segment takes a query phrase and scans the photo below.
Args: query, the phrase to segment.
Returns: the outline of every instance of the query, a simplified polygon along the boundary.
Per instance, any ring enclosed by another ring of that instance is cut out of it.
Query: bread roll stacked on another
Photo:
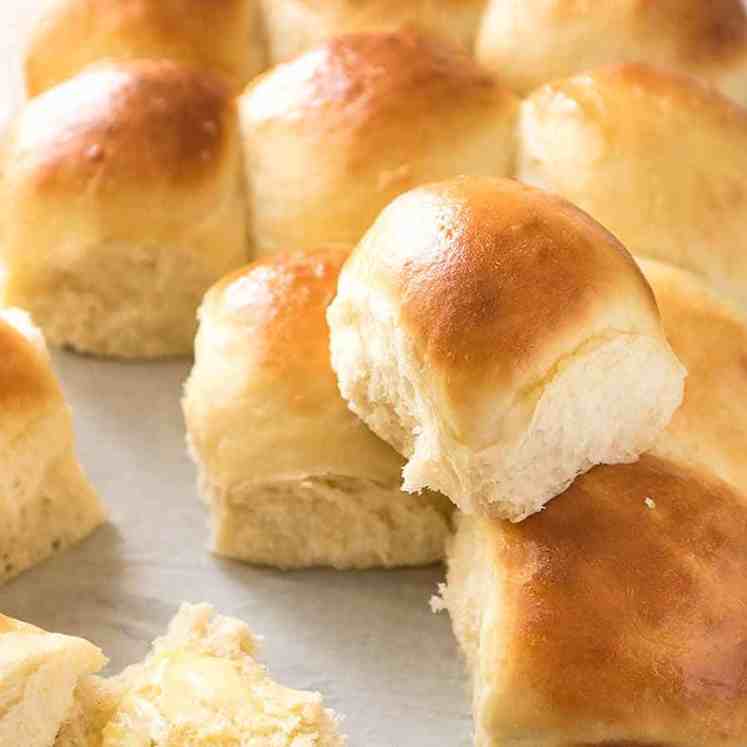
[[[565,196],[605,225],[636,255],[663,260],[700,274],[723,293],[729,294],[747,308],[747,236],[742,225],[747,206],[747,111],[691,78],[641,65],[607,67],[541,87],[523,103],[519,129],[519,179]]]
[[[167,635],[157,640],[145,661],[110,679],[88,676],[102,668],[106,660],[92,644],[78,639],[50,634],[0,615],[0,743],[5,747],[196,747],[200,745],[215,747],[343,747],[347,740],[339,733],[339,718],[323,705],[321,694],[290,689],[275,683],[256,659],[258,644],[245,622],[216,614],[208,604],[184,605],[171,623]]]
[[[350,412],[339,393],[330,362],[326,309],[335,294],[339,271],[348,253],[337,250],[304,254],[279,254],[259,261],[219,282],[207,295],[201,309],[195,365],[185,390],[184,409],[193,456],[199,466],[201,491],[212,512],[212,549],[218,553],[250,562],[286,568],[322,565],[343,568],[385,567],[428,564],[441,559],[450,529],[450,501],[428,491],[412,496],[400,491],[403,459]]]
[[[0,585],[52,555],[81,541],[103,523],[106,513],[94,490],[83,473],[75,455],[71,414],[51,366],[42,335],[23,311],[7,309],[0,311],[0,497]]]
[[[1,152],[0,217],[4,235],[0,250],[5,272],[2,301],[27,308],[53,344],[91,353],[128,358],[149,358],[190,353],[196,329],[196,310],[206,289],[227,272],[245,263],[249,253],[237,109],[228,86],[216,76],[168,61],[134,61],[97,66],[29,102],[12,125]]]
[[[222,74],[237,88],[244,86],[265,67],[266,50],[259,0],[223,0],[207,2],[203,0],[50,0],[36,27],[27,50],[25,68],[27,91],[33,97],[76,75],[91,64],[103,60],[170,59]]]
[[[747,11],[742,0],[621,0],[598,2],[594,0],[489,0],[478,34],[476,49],[477,59],[489,69],[497,71],[514,90],[524,94],[540,85],[602,65],[641,62],[669,68],[698,77],[741,103],[747,103]],[[627,114],[636,113],[638,109],[630,109]]]
[[[463,175],[508,176],[514,165],[517,98],[461,52],[417,33],[404,31],[395,33],[364,33],[339,36],[308,53],[263,75],[242,95],[240,107],[247,168],[248,188],[256,250],[261,255],[289,249],[350,248],[360,239],[382,209],[396,196],[418,184]]]
[[[523,744],[535,747],[610,747],[614,745],[664,745],[678,747],[743,747],[747,738],[747,618],[743,612],[747,606],[747,501],[745,495],[713,477],[710,471],[686,467],[648,455],[633,465],[599,466],[581,478],[541,512],[516,525],[463,515],[449,553],[448,584],[438,605],[446,604],[472,674],[476,747]]]
[[[395,31],[408,26],[471,52],[486,0],[263,0],[270,55],[274,63],[286,61],[315,47],[331,37],[347,33],[375,31]]]
[[[625,248],[596,222],[564,200],[504,179],[463,178],[416,189],[398,198],[385,209],[343,267],[336,298],[328,309],[333,364],[344,399],[372,430],[408,459],[404,472],[404,489],[414,493],[426,487],[448,495],[462,510],[518,521],[535,512],[594,464],[630,462],[651,447],[682,401],[685,371],[667,344],[652,291]]]
[[[101,669],[107,661],[96,647],[81,639],[49,633],[0,614],[0,744],[4,747],[52,747],[64,720],[69,718],[74,708],[74,694],[81,679]]]

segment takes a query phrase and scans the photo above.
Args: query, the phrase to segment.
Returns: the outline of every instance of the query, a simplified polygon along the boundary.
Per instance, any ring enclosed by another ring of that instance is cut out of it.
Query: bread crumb
[[[430,606],[433,613],[436,614],[448,610],[445,600],[445,596],[447,588],[446,584],[443,583],[439,584],[437,593],[431,596],[430,601]]]
[[[648,509],[652,510],[656,508],[656,504],[654,500],[649,497],[644,498],[644,502]]]

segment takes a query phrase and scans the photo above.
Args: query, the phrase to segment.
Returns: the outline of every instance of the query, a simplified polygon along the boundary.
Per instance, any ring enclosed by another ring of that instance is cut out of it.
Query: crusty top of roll
[[[263,52],[257,0],[53,0],[39,21],[29,44],[25,65],[27,87],[30,95],[34,96],[78,72],[87,65],[100,60],[150,58],[176,60],[223,74],[237,86],[243,85],[260,70]]]
[[[654,297],[640,270],[622,245],[600,225],[565,200],[509,180],[463,178],[418,188],[398,198],[385,209],[344,267],[342,285],[389,299],[402,327],[413,340],[419,360],[437,380],[433,391],[460,410],[460,422],[451,425],[466,438],[485,416],[485,394],[491,398],[491,411],[498,411],[497,398],[506,406],[542,383],[559,361],[586,346],[626,332],[663,338]]]
[[[211,475],[230,484],[233,478],[245,480],[247,460],[252,462],[255,479],[295,479],[317,475],[339,475],[375,480],[388,485],[399,485],[403,460],[349,411],[339,392],[330,361],[329,332],[324,312],[335,295],[339,271],[348,254],[342,251],[324,251],[304,255],[283,253],[258,261],[218,282],[207,294],[200,312],[201,324],[196,343],[196,365],[186,392],[185,410],[193,439],[198,442],[201,459],[212,464]],[[237,446],[236,460],[232,459],[234,442]],[[248,416],[247,403],[253,403]]]
[[[40,410],[50,404],[59,404],[62,400],[62,394],[58,382],[52,372],[46,347],[40,333],[32,324],[26,313],[15,309],[3,309],[0,313],[0,421],[5,429],[9,417],[32,419],[37,416]]]
[[[112,188],[123,182],[149,189],[151,180],[189,187],[191,182],[211,176],[231,140],[228,121],[234,109],[228,87],[221,79],[209,73],[167,61],[134,61],[95,67],[28,103],[15,129],[15,145],[20,168],[34,168],[36,186],[40,189],[80,189],[81,182],[95,182],[98,189]]]
[[[578,479],[544,511],[519,524],[482,523],[490,538],[489,562],[497,566],[502,622],[493,640],[482,639],[487,655],[495,655],[489,686],[497,689],[490,701],[496,718],[522,733],[567,735],[563,745],[598,744],[590,735],[590,724],[597,726],[600,743],[632,744],[614,741],[615,735],[646,735],[645,744],[711,744],[740,745],[747,731],[747,585],[743,582],[747,568],[747,499],[706,472],[692,470],[646,455],[636,464],[598,467]],[[480,676],[489,670],[483,661]],[[507,711],[498,717],[503,701]]]
[[[618,0],[608,3],[585,0],[524,0],[520,4],[509,0],[491,0],[485,13],[478,41],[478,58],[492,69],[506,69],[506,78],[518,90],[525,92],[540,84],[599,65],[640,61],[676,69],[708,80],[743,101],[747,101],[747,12],[741,0]]]
[[[364,128],[373,138],[383,130],[389,132],[411,128],[412,117],[438,117],[439,109],[449,110],[459,106],[462,101],[473,100],[482,93],[486,102],[494,103],[497,97],[504,97],[507,106],[515,106],[514,96],[474,63],[466,54],[414,31],[351,33],[336,37],[293,61],[278,66],[263,76],[246,92],[243,107],[244,112],[258,128],[265,123],[281,120],[303,133],[317,132],[333,141],[342,141]]]
[[[747,316],[739,309],[729,304],[699,278],[686,271],[661,262],[646,260],[639,263],[655,293],[666,335],[674,351],[688,370],[685,399],[666,431],[658,440],[655,451],[682,459],[691,459],[709,468],[722,479],[747,493],[747,400],[741,394],[747,390]]]

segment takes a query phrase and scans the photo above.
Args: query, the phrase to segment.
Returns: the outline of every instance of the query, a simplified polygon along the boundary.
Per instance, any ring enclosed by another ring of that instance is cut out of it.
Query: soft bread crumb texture
[[[624,248],[597,224],[565,201],[512,182],[482,179],[462,179],[413,190],[387,207],[342,270],[337,297],[328,310],[333,364],[342,393],[352,410],[405,457],[404,490],[415,492],[426,487],[446,494],[465,512],[481,511],[518,522],[536,511],[595,463],[631,462],[651,447],[681,402],[685,372],[666,342],[650,288]]]
[[[26,313],[16,309],[0,310],[0,411],[3,425],[0,431],[0,444],[4,457],[4,466],[0,473],[0,494],[3,498],[0,514],[0,585],[36,564],[82,540],[105,520],[106,512],[76,459],[71,415],[52,369],[42,334]]]
[[[219,77],[171,61],[137,61],[99,64],[29,102],[11,126],[3,145],[0,192],[5,198],[0,209],[4,231],[0,247],[5,269],[3,302],[28,308],[52,344],[96,354],[127,358],[149,358],[188,354],[193,348],[198,303],[212,283],[247,260],[249,248],[237,108],[228,86]]]
[[[255,658],[257,642],[245,624],[237,620],[216,615],[208,605],[185,605],[171,624],[168,634],[154,643],[153,651],[145,661],[122,674],[128,689],[103,732],[102,747],[185,747],[199,744],[224,747],[342,747],[346,741],[338,732],[338,721],[333,712],[324,708],[320,694],[288,689],[275,683]]]
[[[84,640],[46,632],[4,616],[0,615],[0,744],[6,747],[51,747],[63,721],[73,708],[75,689],[80,679],[101,669],[107,661],[98,649]]]
[[[599,466],[580,478],[543,511],[516,525],[481,517],[460,516],[457,533],[449,548],[448,586],[442,595],[473,678],[476,743],[479,747],[507,744],[530,744],[534,747],[648,745],[741,747],[747,737],[747,683],[744,678],[747,592],[743,580],[747,564],[744,535],[747,530],[747,503],[742,495],[701,467],[693,468],[647,455],[634,465]],[[656,504],[646,509],[644,499]]]
[[[258,261],[220,281],[207,295],[201,309],[194,368],[185,387],[183,404],[190,451],[198,466],[200,491],[211,511],[212,548],[216,553],[254,563],[285,568],[319,566],[358,568],[421,565],[442,560],[453,505],[443,496],[428,491],[412,496],[399,489],[404,460],[351,413],[340,395],[330,362],[328,325],[324,314],[336,291],[339,271],[348,254],[342,251],[319,251],[308,254],[282,253]]]

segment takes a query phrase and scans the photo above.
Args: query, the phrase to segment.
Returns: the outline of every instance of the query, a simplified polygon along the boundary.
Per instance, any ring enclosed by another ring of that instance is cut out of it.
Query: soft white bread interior
[[[266,53],[259,0],[221,0],[210,2],[203,0],[49,0],[36,25],[27,49],[25,67],[27,91],[33,97],[76,75],[91,64],[103,60],[170,59],[220,73],[237,88],[245,85],[265,67]]]
[[[345,740],[339,733],[336,715],[323,706],[321,694],[289,689],[274,682],[256,659],[256,640],[244,622],[215,614],[211,607],[204,605],[184,605],[172,622],[168,634],[155,642],[152,652],[143,663],[125,671],[120,677],[126,684],[126,691],[103,732],[102,747],[194,747],[201,745],[216,747],[306,747],[343,747]]]
[[[104,729],[113,716],[127,690],[127,682],[123,676],[107,678],[96,676],[89,676],[81,679],[75,691],[73,707],[58,733],[54,747],[101,747]]]
[[[743,394],[747,389],[747,317],[740,309],[721,298],[698,277],[686,271],[658,261],[644,260],[640,265],[655,294],[667,337],[675,353],[688,370],[683,404],[675,414],[669,426],[656,442],[654,453],[675,458],[679,461],[688,460],[709,468],[719,477],[747,493],[747,402]]]
[[[0,744],[4,747],[52,747],[63,720],[67,718],[73,706],[75,689],[82,677],[100,670],[107,661],[101,652],[93,645],[82,639],[49,633],[0,614]]]
[[[310,52],[261,76],[242,96],[240,107],[254,237],[259,255],[288,249],[348,248],[359,240],[383,207],[397,195],[421,183],[466,174],[493,176],[508,175],[514,167],[517,98],[463,53],[412,31],[393,33],[359,33],[335,38]]]
[[[742,103],[747,103],[747,12],[742,0],[659,0],[652,2],[637,0],[616,0],[610,3],[577,0],[489,0],[478,35],[477,58],[487,67],[500,73],[515,90],[525,93],[542,84],[601,65],[641,62],[663,66],[696,76]]]
[[[631,462],[651,446],[682,400],[684,372],[665,339],[653,294],[632,258],[611,234],[565,200],[507,180],[464,178],[414,189],[387,207],[342,269],[337,296],[328,311],[333,366],[348,405],[378,434],[409,459],[404,471],[404,489],[413,492],[428,487],[450,496],[465,512],[485,511],[517,522],[536,511],[595,463]]]
[[[196,310],[206,289],[224,274],[247,261],[248,244],[237,109],[228,87],[214,75],[167,61],[136,61],[95,67],[28,103],[12,126],[2,151],[0,222],[4,225],[0,250],[5,267],[4,302],[29,309],[51,343],[93,353],[131,358],[190,353],[196,328]]]
[[[536,747],[610,747],[614,745],[666,745],[670,747],[742,747],[747,741],[747,631],[745,575],[747,571],[747,498],[705,471],[693,470],[647,455],[634,465],[599,466],[578,480],[542,512],[517,525],[479,517],[462,516],[449,555],[448,584],[437,606],[446,605],[473,675],[476,746],[525,745]]]
[[[217,553],[251,562],[287,568],[321,565],[349,568],[427,564],[442,559],[449,530],[450,501],[437,494],[408,495],[400,490],[403,459],[350,412],[340,395],[330,363],[326,307],[335,295],[339,270],[347,255],[339,250],[307,254],[277,254],[230,275],[209,291],[201,308],[194,369],[187,383],[183,405],[192,454],[199,467],[201,492],[212,512],[212,547]]]
[[[691,78],[640,65],[607,67],[541,87],[521,106],[518,176],[524,181],[561,194],[591,214],[616,235],[635,254],[664,260],[701,274],[722,291],[731,294],[747,308],[747,237],[742,226],[747,204],[747,111]]]
[[[82,540],[105,520],[105,511],[92,487],[84,475],[76,459],[71,415],[51,366],[42,335],[23,311],[8,309],[0,311],[0,487],[0,584],[52,555]]]
[[[347,33],[375,31],[395,31],[408,26],[471,52],[484,6],[484,0],[263,0],[267,35],[271,60],[276,63],[286,61],[311,49],[331,37]]]

